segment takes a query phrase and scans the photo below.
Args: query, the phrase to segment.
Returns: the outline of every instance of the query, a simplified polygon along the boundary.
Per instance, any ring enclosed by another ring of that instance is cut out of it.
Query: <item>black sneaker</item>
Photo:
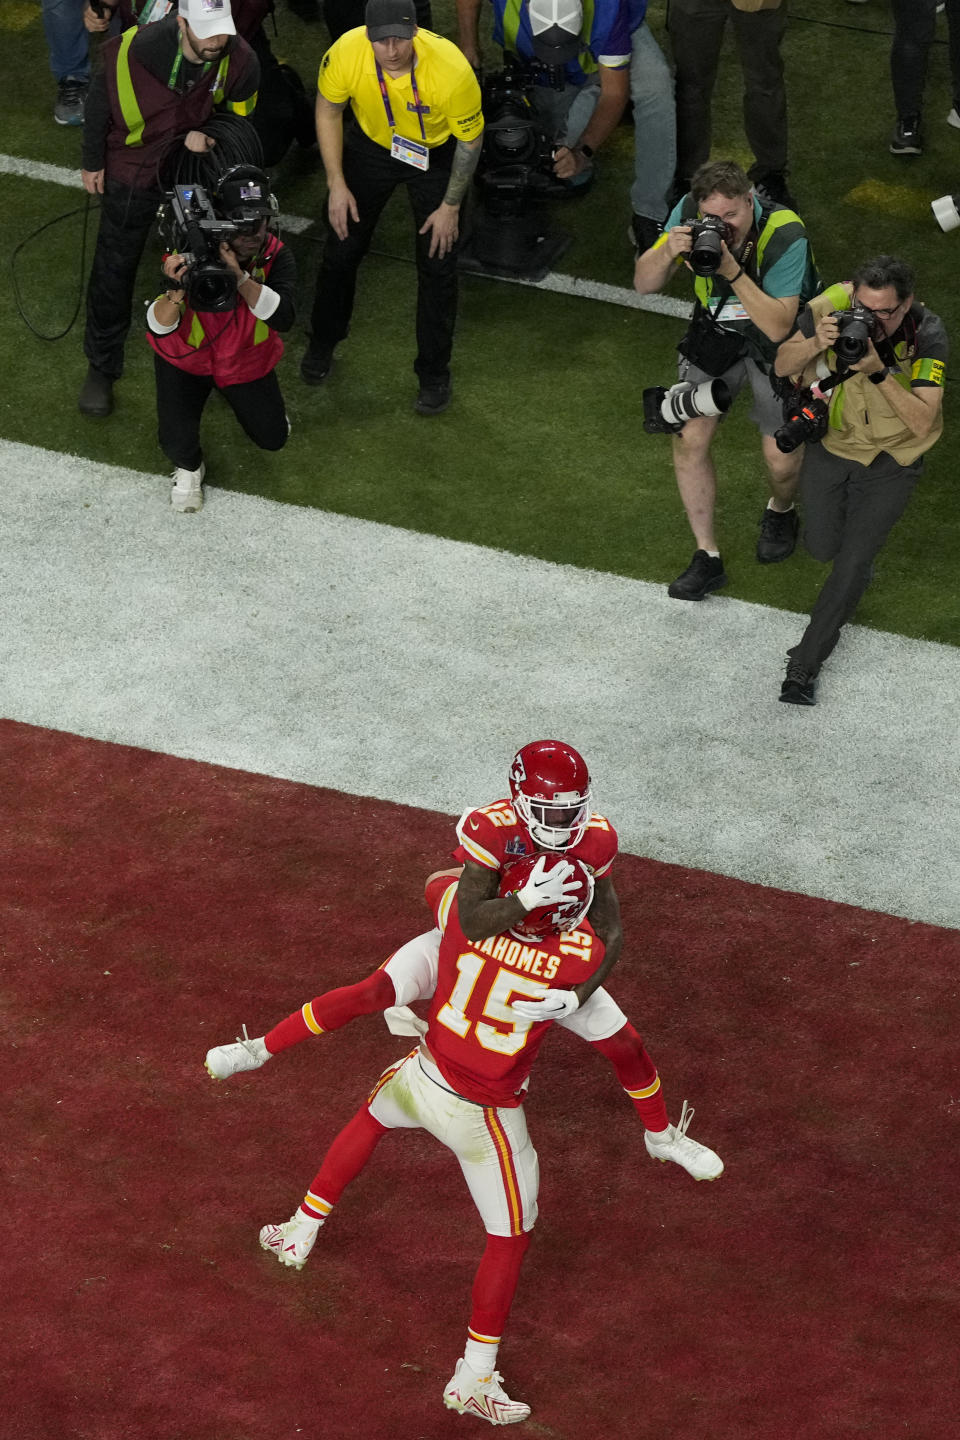
[[[919,116],[915,115],[901,118],[897,120],[889,146],[890,153],[897,155],[922,155],[923,147]]]
[[[768,171],[756,177],[754,181],[757,192],[775,205],[781,205],[796,211],[797,205],[796,199],[789,190],[784,171]]]
[[[793,659],[787,665],[785,678],[782,683],[779,698],[780,702],[797,705],[812,706],[816,704],[815,695],[815,676],[801,664]]]
[[[450,404],[452,393],[452,386],[450,381],[444,382],[421,382],[420,388],[414,407],[416,413],[427,416],[437,415],[445,411]]]
[[[84,415],[94,418],[107,418],[114,410],[113,379],[91,365],[78,397],[78,408]]]
[[[629,236],[638,257],[654,245],[662,232],[662,227],[661,223],[649,217],[634,213],[629,226]]]
[[[795,549],[799,528],[799,518],[796,509],[792,508],[786,512],[778,512],[767,506],[762,515],[760,525],[760,533],[756,548],[756,558],[761,563],[774,563],[787,559]]]
[[[708,593],[727,584],[727,577],[724,571],[722,558],[709,556],[706,551],[699,549],[694,553],[690,566],[667,587],[669,597],[692,601],[702,601]]]
[[[319,385],[323,383],[329,374],[332,367],[335,347],[331,346],[315,345],[312,340],[301,361],[300,372],[302,380],[309,385]]]
[[[53,114],[57,124],[68,126],[82,126],[84,121],[85,102],[89,88],[88,81],[72,77],[68,77],[58,82],[58,92]]]

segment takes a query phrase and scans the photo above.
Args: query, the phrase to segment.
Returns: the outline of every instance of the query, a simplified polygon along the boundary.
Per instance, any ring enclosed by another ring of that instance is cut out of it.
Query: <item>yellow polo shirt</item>
[[[416,79],[427,146],[432,148],[442,144],[451,136],[468,142],[483,131],[480,90],[475,74],[462,52],[451,42],[422,28],[413,39],[416,62]],[[318,91],[331,103],[342,104],[348,101],[360,126],[371,140],[389,150],[392,134],[378,80],[374,52],[363,26],[344,33],[323,56],[318,77]],[[416,110],[410,73],[396,79],[383,72],[397,134],[422,143],[423,139]]]

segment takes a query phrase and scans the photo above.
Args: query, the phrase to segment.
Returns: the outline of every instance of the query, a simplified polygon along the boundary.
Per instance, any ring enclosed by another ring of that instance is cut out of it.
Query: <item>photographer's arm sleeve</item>
[[[110,124],[110,107],[104,70],[100,67],[92,75],[84,108],[84,119],[82,141],[82,169],[92,172],[102,170],[105,166],[107,132]]]
[[[242,117],[249,116],[256,107],[261,74],[260,61],[248,45],[247,65],[239,68],[234,78],[232,66],[222,105],[217,107]]]
[[[296,315],[295,307],[296,269],[294,258],[290,250],[284,246],[275,256],[269,278],[270,284],[262,284],[256,305],[251,308],[253,314],[279,333],[284,333],[292,328]]]

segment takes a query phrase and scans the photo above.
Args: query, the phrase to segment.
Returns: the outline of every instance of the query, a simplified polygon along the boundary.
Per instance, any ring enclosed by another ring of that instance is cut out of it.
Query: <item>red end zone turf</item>
[[[292,1214],[331,1138],[404,1045],[374,1016],[280,1056],[262,1071],[215,1085],[202,1070],[207,1047],[265,1029],[321,990],[360,977],[430,920],[420,898],[424,876],[447,861],[454,842],[451,818],[5,722],[0,725],[6,1205],[2,1434],[39,1440],[272,1440],[297,1435],[382,1440],[476,1434],[479,1422],[445,1413],[440,1395],[462,1349],[481,1230],[452,1157],[423,1134],[391,1135],[330,1218],[303,1273],[283,1269],[256,1245],[259,1226]],[[638,1120],[605,1063],[568,1035],[551,1035],[535,1070],[527,1114],[542,1166],[541,1212],[499,1363],[509,1392],[533,1406],[526,1433],[562,1440],[655,1436],[659,1440],[848,1440],[864,1436],[946,1440],[957,1416],[958,933],[624,856],[615,870],[629,943],[611,985],[659,1065],[672,1118],[686,1096],[698,1111],[690,1132],[720,1151],[728,1170],[711,1186],[647,1159]]]

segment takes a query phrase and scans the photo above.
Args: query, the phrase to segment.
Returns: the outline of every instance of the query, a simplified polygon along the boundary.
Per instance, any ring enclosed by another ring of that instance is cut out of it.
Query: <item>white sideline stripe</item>
[[[0,441],[0,515],[4,536],[0,615],[0,712],[11,719],[453,814],[503,794],[506,767],[518,743],[542,734],[566,737],[589,757],[601,809],[615,821],[626,851],[960,929],[960,728],[956,723],[960,650],[851,626],[825,670],[815,710],[777,704],[785,648],[802,631],[802,616],[715,596],[699,606],[670,601],[663,587],[210,488],[199,515],[176,515],[169,507],[169,480]]]
[[[512,280],[508,282],[562,294],[582,297],[644,311],[685,318],[692,312],[691,304],[665,296],[641,296],[632,290],[563,274],[550,273],[542,281]],[[79,171],[53,165],[0,154],[0,173],[33,179],[82,190]],[[308,217],[282,214],[278,217],[281,224],[290,234],[302,234],[316,222]]]

